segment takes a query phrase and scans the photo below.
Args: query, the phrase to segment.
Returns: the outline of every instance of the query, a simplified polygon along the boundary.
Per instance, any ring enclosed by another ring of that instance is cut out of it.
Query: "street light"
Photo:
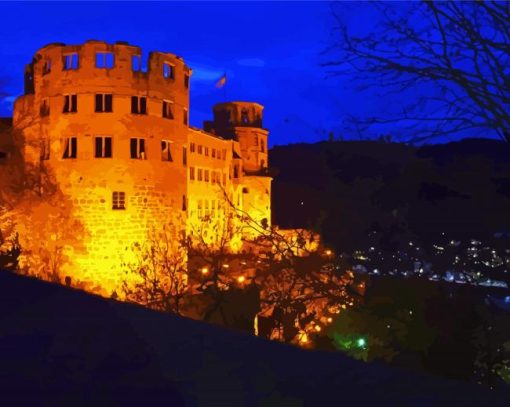
[[[201,273],[204,275],[208,274],[209,271],[207,267],[203,267],[201,270]]]
[[[358,347],[363,348],[365,347],[366,343],[365,339],[364,338],[360,338],[358,339],[357,339],[356,343]]]

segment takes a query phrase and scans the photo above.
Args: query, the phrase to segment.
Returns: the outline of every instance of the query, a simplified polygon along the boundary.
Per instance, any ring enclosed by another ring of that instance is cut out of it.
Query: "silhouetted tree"
[[[128,279],[123,282],[122,289],[125,300],[135,302],[153,309],[167,312],[182,313],[182,302],[188,291],[189,278],[187,270],[187,256],[176,230],[176,225],[169,224],[163,226],[160,230],[150,229],[146,241],[141,243],[135,243],[131,249],[135,254],[135,260],[125,264]]]
[[[487,1],[481,2],[439,2],[426,1],[419,3],[396,3],[374,2],[377,29],[366,34],[354,34],[342,19],[342,5],[335,4],[332,10],[338,24],[339,37],[329,50],[331,60],[325,64],[333,74],[355,76],[363,88],[376,87],[389,94],[400,94],[405,101],[400,112],[388,117],[354,118],[357,127],[398,122],[407,126],[414,134],[407,139],[414,141],[421,141],[467,130],[478,130],[481,135],[492,130],[503,140],[510,141],[510,77],[509,73],[510,53],[510,6],[508,2]],[[418,90],[418,95],[404,96],[409,89]]]
[[[20,147],[23,145],[38,148],[43,139],[32,140],[25,143],[21,131],[10,129],[0,137],[9,138],[12,149],[7,166],[0,168],[0,229],[2,236],[0,250],[16,256],[15,263],[11,267],[14,271],[50,281],[64,283],[64,269],[71,264],[71,252],[81,250],[85,231],[79,219],[73,216],[73,202],[60,189],[52,171],[46,165],[42,155],[37,162],[26,162],[22,157]]]

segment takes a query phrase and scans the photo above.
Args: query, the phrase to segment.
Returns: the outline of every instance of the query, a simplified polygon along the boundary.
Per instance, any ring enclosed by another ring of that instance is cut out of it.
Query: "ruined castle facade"
[[[213,107],[213,120],[204,123],[204,129],[189,127],[189,93],[192,71],[181,58],[171,53],[151,52],[145,70],[140,48],[123,42],[110,44],[100,41],[88,41],[82,45],[51,44],[40,49],[25,70],[25,92],[15,101],[12,126],[23,134],[24,142],[22,151],[25,162],[47,167],[72,204],[74,216],[80,220],[87,233],[83,252],[74,254],[72,276],[82,281],[98,281],[107,289],[115,289],[124,277],[121,267],[126,251],[133,243],[145,241],[149,229],[171,223],[176,240],[179,233],[192,234],[206,219],[212,226],[207,238],[213,245],[226,214],[232,207],[265,226],[271,225],[271,178],[268,174],[268,131],[262,127],[262,106],[256,103],[240,102],[221,103]],[[241,236],[233,236],[231,250],[240,250]]]

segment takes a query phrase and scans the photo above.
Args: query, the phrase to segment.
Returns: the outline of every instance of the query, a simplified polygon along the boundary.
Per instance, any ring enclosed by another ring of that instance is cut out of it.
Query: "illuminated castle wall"
[[[100,41],[88,41],[82,45],[51,44],[40,49],[25,70],[25,94],[17,99],[14,106],[13,125],[24,134],[23,154],[27,163],[45,166],[50,169],[63,192],[72,198],[74,214],[82,223],[88,233],[85,243],[86,253],[72,255],[75,264],[68,273],[78,280],[99,282],[107,290],[113,290],[125,277],[120,264],[129,260],[126,248],[145,240],[149,229],[171,223],[175,226],[173,233],[176,239],[180,231],[188,233],[200,226],[205,216],[220,223],[229,207],[225,202],[225,195],[239,209],[248,213],[256,220],[264,224],[270,222],[270,189],[271,179],[268,175],[267,131],[262,128],[262,106],[255,103],[237,102],[219,104],[214,107],[214,120],[205,123],[205,130],[188,127],[190,71],[181,57],[168,53],[151,52],[145,70],[141,58],[141,49],[121,41],[113,45]],[[216,227],[212,227],[209,237],[213,243]],[[239,249],[240,235],[236,243],[233,249]]]

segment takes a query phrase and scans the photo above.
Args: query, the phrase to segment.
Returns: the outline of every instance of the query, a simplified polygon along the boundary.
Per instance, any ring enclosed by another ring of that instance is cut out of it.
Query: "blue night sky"
[[[4,17],[0,30],[0,56],[0,116],[11,116],[13,99],[22,93],[24,64],[28,63],[37,49],[50,42],[81,43],[89,39],[112,41],[123,40],[142,47],[146,53],[151,50],[167,51],[182,56],[192,69],[190,123],[201,128],[203,120],[210,118],[212,105],[225,99],[224,90],[215,88],[215,83],[223,73],[227,72],[226,99],[255,101],[265,105],[264,126],[270,129],[270,145],[304,141],[309,142],[327,138],[328,132],[333,131],[336,136],[351,137],[342,124],[347,114],[376,111],[381,102],[375,94],[363,95],[355,91],[345,78],[328,78],[326,70],[320,64],[326,60],[323,52],[331,42],[331,34],[334,23],[328,2],[320,2],[188,3],[37,3],[1,3],[0,9]],[[371,26],[375,22],[365,3],[343,3],[343,15],[355,30]]]

